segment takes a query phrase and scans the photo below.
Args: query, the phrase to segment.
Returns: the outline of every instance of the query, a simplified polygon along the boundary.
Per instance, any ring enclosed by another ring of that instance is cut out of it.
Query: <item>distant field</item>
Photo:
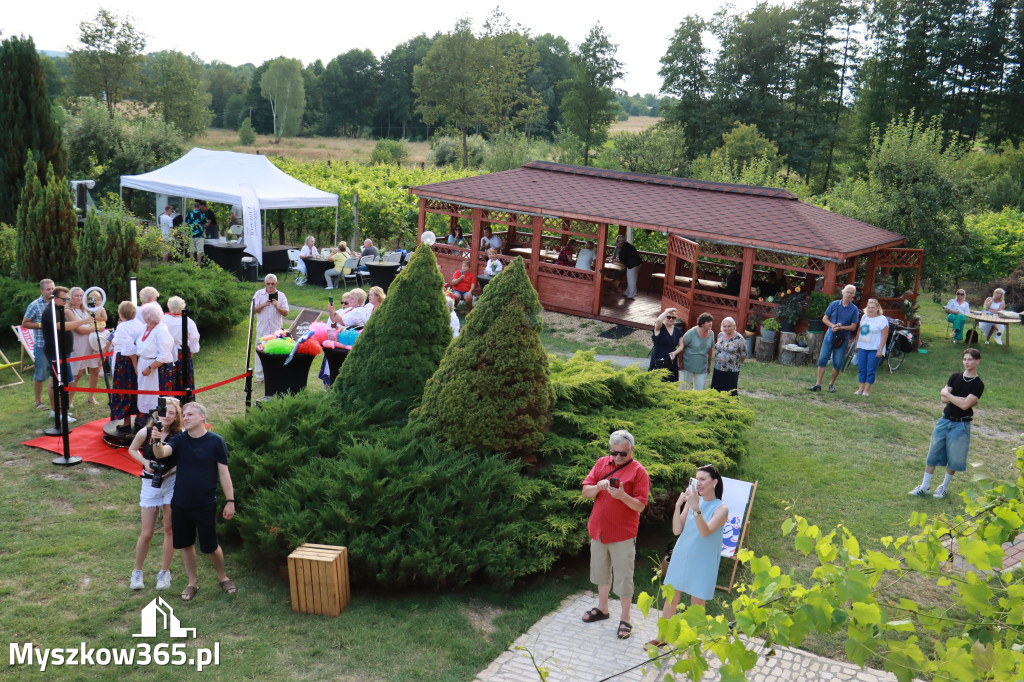
[[[658,123],[662,120],[660,117],[638,116],[631,116],[625,121],[617,121],[612,123],[609,133],[612,135],[623,132],[636,133],[640,132]]]
[[[238,132],[221,129],[208,129],[206,134],[192,139],[195,146],[211,149],[236,151],[246,153],[278,154],[303,161],[331,160],[336,161],[368,161],[376,142],[372,140],[340,138],[333,137],[289,138],[282,139],[280,144],[273,144],[272,137],[258,135],[255,144],[251,146],[243,146],[238,143]],[[409,142],[410,155],[409,163],[425,162],[429,151],[429,145],[424,142]]]

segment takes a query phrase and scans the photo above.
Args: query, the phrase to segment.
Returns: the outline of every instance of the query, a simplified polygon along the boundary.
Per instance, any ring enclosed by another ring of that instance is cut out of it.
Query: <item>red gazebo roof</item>
[[[545,215],[676,233],[689,238],[819,256],[841,260],[857,254],[902,244],[903,236],[802,202],[794,194],[782,189],[729,184],[535,161],[513,170],[413,187],[409,191],[419,197],[496,210]]]

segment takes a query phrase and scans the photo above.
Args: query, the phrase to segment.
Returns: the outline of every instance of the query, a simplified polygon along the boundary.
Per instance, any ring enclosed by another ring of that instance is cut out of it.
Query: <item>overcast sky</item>
[[[369,49],[379,58],[398,44],[422,33],[448,32],[460,17],[469,17],[478,33],[485,18],[499,3],[453,0],[343,2],[319,0],[294,2],[267,2],[251,6],[219,0],[186,0],[146,3],[109,0],[96,4],[58,0],[37,2],[10,0],[0,15],[2,36],[31,35],[38,49],[62,51],[77,44],[79,22],[93,20],[100,5],[121,17],[130,12],[136,29],[147,35],[146,52],[170,50],[196,54],[206,62],[217,60],[233,65],[261,62],[283,55],[308,64],[319,58],[326,64],[332,58],[353,48]],[[627,1],[592,0],[578,3],[555,0],[519,0],[501,5],[506,15],[534,35],[549,33],[563,36],[575,48],[598,20],[618,48],[617,56],[626,74],[615,86],[632,94],[658,93],[663,82],[657,72],[673,31],[688,13],[710,17],[725,0],[654,0],[633,5]],[[735,0],[731,4],[746,12],[756,4],[755,0]]]

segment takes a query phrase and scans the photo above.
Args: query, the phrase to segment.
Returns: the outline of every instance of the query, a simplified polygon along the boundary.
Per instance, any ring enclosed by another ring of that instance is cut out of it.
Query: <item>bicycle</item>
[[[894,374],[902,365],[907,353],[913,349],[913,333],[897,319],[887,318],[889,322],[889,332],[886,342],[886,359],[890,374]],[[840,372],[844,372],[851,363],[857,352],[856,344],[851,337],[848,347]]]

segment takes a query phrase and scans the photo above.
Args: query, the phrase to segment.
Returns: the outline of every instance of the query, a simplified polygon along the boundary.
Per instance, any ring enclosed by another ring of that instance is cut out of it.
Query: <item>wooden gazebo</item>
[[[439,234],[434,249],[445,276],[450,277],[468,253],[478,275],[486,261],[479,244],[485,225],[504,239],[503,261],[522,255],[544,308],[649,329],[661,307],[676,306],[689,326],[702,311],[735,318],[741,329],[751,315],[773,317],[775,304],[759,296],[758,283],[778,268],[802,285],[831,294],[844,284],[858,282],[864,291],[873,292],[876,274],[895,268],[915,269],[914,292],[919,286],[922,250],[899,248],[906,240],[900,235],[806,204],[787,190],[709,182],[534,161],[518,169],[409,188],[419,199],[419,234],[428,228]],[[638,279],[640,294],[631,301],[622,300],[609,276],[617,266],[610,261],[616,235],[634,230],[650,230],[668,235],[665,253],[643,251]],[[570,238],[592,242],[596,251],[595,271],[554,264],[550,255]],[[451,228],[460,223],[469,243],[465,249],[445,242]],[[739,265],[741,274],[738,296],[724,293],[725,278]],[[893,297],[881,299],[887,314],[897,318],[903,314],[898,291]]]

